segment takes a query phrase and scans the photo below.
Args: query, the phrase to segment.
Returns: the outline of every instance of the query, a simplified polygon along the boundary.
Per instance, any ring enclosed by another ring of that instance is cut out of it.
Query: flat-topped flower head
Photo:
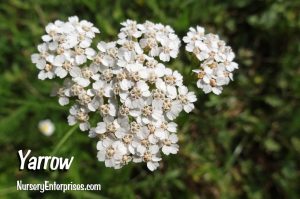
[[[222,40],[220,40],[219,36],[211,33],[205,34],[205,31],[203,27],[198,26],[195,28],[190,28],[188,34],[182,39],[186,44],[186,51],[191,52],[200,62],[200,68],[193,70],[197,75],[198,80],[197,83],[197,87],[203,90],[205,94],[212,92],[217,95],[221,94],[224,86],[229,84],[229,82],[233,80],[233,76],[232,72],[236,69],[238,69],[238,64],[235,62],[233,60],[235,56],[230,46],[226,46],[226,43]]]
[[[174,30],[168,25],[157,24],[147,21],[142,24],[129,20],[121,23],[122,27],[116,41],[108,42],[100,41],[95,49],[91,48],[93,39],[100,31],[89,22],[85,20],[80,20],[75,16],[69,18],[67,22],[57,21],[46,26],[46,34],[42,37],[43,43],[38,46],[38,53],[32,55],[32,61],[40,71],[38,77],[43,80],[57,78],[64,79],[63,85],[55,90],[54,94],[58,96],[60,105],[70,105],[68,120],[69,125],[79,124],[80,131],[87,131],[89,137],[99,139],[97,146],[98,153],[97,157],[99,161],[104,162],[105,166],[118,169],[126,165],[130,162],[144,162],[151,171],[157,169],[162,155],[176,154],[179,148],[176,135],[177,125],[174,121],[183,110],[188,113],[193,110],[196,99],[194,93],[189,91],[183,84],[183,76],[177,71],[160,62],[168,62],[179,54],[180,41]],[[225,62],[220,67],[231,69],[235,67],[230,62],[233,56],[228,49],[224,48],[224,56],[218,54],[214,55]],[[101,118],[96,122],[90,122],[91,118]]]

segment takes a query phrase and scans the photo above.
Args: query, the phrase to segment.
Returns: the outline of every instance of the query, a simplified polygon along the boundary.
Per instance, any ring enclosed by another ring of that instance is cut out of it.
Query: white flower
[[[54,57],[54,56],[48,53],[48,48],[47,44],[43,43],[43,44],[38,45],[38,48],[39,54],[33,54],[31,57],[32,62],[35,63],[37,68],[40,69],[38,76],[39,79],[43,80],[48,79],[46,78],[53,79],[55,76],[55,70],[56,66],[53,65]]]
[[[205,70],[193,70],[194,72],[198,74],[199,81],[198,79],[197,83],[197,87],[202,89],[203,90],[205,94],[212,92],[217,95],[219,95],[222,91],[222,87],[217,85],[216,79],[214,79],[212,74],[212,70],[208,68],[205,68]]]
[[[157,142],[157,140],[153,134],[150,134],[150,130],[146,126],[142,126],[140,131],[137,132],[135,137],[133,137],[132,145],[134,146],[136,150],[136,154],[141,155],[145,153],[149,147],[151,145],[155,145]]]
[[[46,63],[46,59],[49,55],[47,51],[48,51],[48,47],[46,43],[44,43],[39,45],[38,44],[37,48],[39,52],[39,54],[33,54],[31,55],[31,59],[34,64],[36,64],[36,67],[39,69],[44,69],[47,62]]]
[[[176,86],[181,86],[182,84],[183,78],[181,74],[176,71],[172,71],[172,70],[167,68],[165,71],[165,76],[163,77],[163,81],[162,79],[158,79],[156,83],[156,87],[166,93],[166,95],[172,99],[176,98],[177,94],[177,91]]]
[[[147,162],[147,166],[149,170],[154,171],[159,165],[158,161],[159,162],[161,160],[159,152],[159,147],[157,145],[153,145],[149,147],[149,150],[144,153],[142,157],[143,159],[143,161]]]
[[[43,69],[39,72],[38,77],[39,79],[44,80],[48,78],[49,79],[53,79],[55,76],[55,66],[51,65],[53,64],[47,63]]]
[[[45,29],[47,33],[47,34],[42,36],[42,40],[45,42],[50,42],[52,40],[56,40],[57,38],[57,36],[60,32],[60,28],[58,24],[59,23],[49,23],[45,28]]]
[[[169,34],[169,36],[167,37],[162,37],[158,39],[162,45],[160,54],[159,55],[160,60],[166,62],[170,61],[170,58],[176,58],[178,54],[180,45],[180,41],[176,34]]]
[[[201,40],[203,38],[204,34],[205,31],[203,27],[197,26],[196,29],[192,27],[189,28],[189,33],[188,31],[187,36],[183,37],[183,40],[186,44],[187,42],[186,50],[190,52],[193,52],[195,46],[195,42]]]
[[[194,104],[192,103],[196,102],[197,99],[194,93],[195,92],[188,92],[188,91],[187,87],[183,86],[182,86],[178,88],[178,99],[181,103],[183,106],[184,111],[188,113],[192,111],[194,108]]]
[[[146,33],[146,36],[145,38],[140,39],[139,43],[141,47],[141,48],[146,49],[144,48],[148,48],[150,49],[148,54],[150,55],[148,56],[154,57],[159,55],[160,51],[159,45],[157,40],[156,39],[155,35],[156,33],[154,30],[152,33]],[[148,37],[147,34],[149,35]]]
[[[85,63],[88,60],[86,59],[90,59],[91,60],[95,54],[95,51],[91,48],[87,48],[85,49],[80,47],[76,47],[78,48],[75,48],[75,57],[76,63],[80,65],[81,64]]]
[[[96,33],[100,33],[99,29],[95,27],[94,27],[92,23],[85,20],[82,20],[80,23],[81,26],[81,30],[78,30],[80,34],[81,33],[85,33],[85,35],[89,38],[94,38]]]
[[[66,49],[70,49],[75,48],[78,44],[78,33],[74,32],[70,32],[72,33],[68,33],[67,36],[63,35],[60,36],[59,40],[65,41],[61,44],[62,49],[63,48]],[[64,30],[72,31],[74,30],[74,26],[73,28],[69,23],[65,23],[67,24],[64,24]]]
[[[65,79],[63,83],[63,86],[58,88],[56,86],[52,91],[51,96],[58,96],[59,98],[58,103],[62,106],[69,104],[69,97],[71,97],[71,87],[72,87],[74,82],[73,81],[69,79]]]
[[[118,35],[120,41],[126,40],[128,39],[139,38],[142,34],[142,33],[138,28],[137,22],[132,20],[128,20],[126,21],[121,23],[122,26],[125,26],[121,28],[120,33]]]
[[[121,100],[124,100],[126,106],[130,108],[142,108],[144,100],[144,97],[149,97],[151,94],[149,90],[149,86],[143,81],[138,81],[135,86],[131,89],[129,93],[121,94],[120,93]]]
[[[91,106],[89,109],[94,111],[104,104],[104,99],[105,97],[109,98],[112,97],[113,93],[112,83],[107,83],[106,81],[100,80],[98,80],[92,84],[92,89],[88,89],[87,91],[88,95],[92,96]]]
[[[112,67],[114,66],[116,61],[115,59],[118,55],[118,50],[116,46],[116,42],[109,42],[107,43],[102,41],[97,44],[97,48],[100,52],[94,57],[94,61],[96,64],[100,64],[104,66],[105,66],[102,70],[107,68],[108,67]]]
[[[38,125],[38,127],[41,133],[45,135],[46,136],[50,136],[54,133],[55,129],[55,127],[51,120],[49,119],[45,119],[47,120],[41,120]]]
[[[120,133],[118,132],[123,131],[123,127],[121,127],[122,121],[123,120],[114,119],[114,117],[108,116],[109,117],[104,117],[103,122],[101,122],[97,123],[97,127],[95,128],[95,132],[98,134],[110,133],[114,135]]]
[[[164,121],[160,123],[157,123],[158,125],[154,132],[154,134],[159,140],[163,140],[167,138],[168,132],[170,132],[175,133],[177,130],[177,124],[174,122],[170,122]]]
[[[166,137],[165,138],[162,142],[162,152],[167,155],[172,154],[176,154],[178,152],[179,148],[178,144],[175,144],[178,142],[178,138],[176,134],[172,133],[172,134],[167,133]]]
[[[145,80],[148,81],[150,82],[148,83],[153,83],[153,84],[157,83],[159,84],[158,80],[164,76],[166,72],[166,69],[164,65],[160,63],[158,63],[153,66],[154,67],[148,68],[144,68],[140,70],[139,71],[140,77]]]
[[[98,152],[97,156],[99,161],[104,161],[106,167],[113,167],[116,169],[120,168],[121,166],[117,163],[120,163],[123,156],[124,155],[127,153],[127,150],[123,143],[120,141],[115,140],[108,137],[106,139],[99,141],[98,140],[97,147]]]
[[[129,53],[134,55],[137,54],[141,54],[143,53],[142,49],[139,44],[139,43],[134,41],[128,40],[118,40],[118,44],[122,45],[121,46],[119,49],[119,55],[123,55],[125,53]]]
[[[168,99],[166,99],[163,103],[163,108],[165,109],[166,113],[166,117],[170,120],[174,120],[179,114],[182,110],[182,106],[179,100],[176,100],[172,101]]]
[[[92,93],[90,93],[85,91],[81,93],[78,96],[78,102],[81,106],[85,107],[90,111],[94,111],[92,112],[96,111],[95,107],[97,107],[97,103],[95,106],[94,102],[96,102],[92,100],[92,95],[93,97]]]
[[[158,121],[162,119],[163,117],[163,112],[160,106],[153,106],[151,97],[146,99],[144,100],[143,105],[141,108],[133,109],[129,112],[130,115],[136,118],[136,121],[143,124],[148,124],[152,121]]]
[[[73,81],[79,84],[80,86],[85,87],[90,86],[88,85],[92,82],[89,80],[93,79],[94,80],[98,80],[100,75],[98,74],[97,73],[97,68],[93,66],[89,66],[91,67],[86,67],[79,69],[81,68],[75,68],[72,75],[73,77]]]
[[[73,58],[69,58],[62,55],[60,56],[56,56],[55,62],[54,65],[56,66],[55,73],[58,77],[63,78],[65,78],[69,73],[72,76],[74,76],[80,69],[75,62],[75,59]]]
[[[69,125],[76,125],[74,124],[79,123],[79,126],[82,131],[87,131],[90,127],[90,125],[88,121],[89,120],[88,111],[85,107],[80,107],[79,105],[75,104],[70,109],[70,115],[68,117],[68,121]]]

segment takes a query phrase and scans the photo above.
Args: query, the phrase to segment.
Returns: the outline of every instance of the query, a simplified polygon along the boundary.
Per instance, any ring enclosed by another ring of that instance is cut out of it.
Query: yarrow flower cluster
[[[205,28],[198,26],[195,28],[191,27],[186,36],[182,39],[186,44],[186,51],[192,52],[201,63],[200,65],[200,69],[193,70],[197,75],[198,79],[197,83],[197,87],[202,89],[206,93],[212,92],[218,95],[222,92],[224,85],[228,85],[231,80],[233,80],[233,76],[232,72],[236,69],[238,69],[238,64],[232,61],[236,57],[230,46],[226,46],[226,43],[222,40],[220,40],[218,35],[212,34],[211,33],[205,34]]]
[[[46,26],[46,35],[42,36],[43,43],[37,46],[39,53],[32,55],[32,61],[40,71],[38,77],[43,80],[57,77],[64,80],[63,84],[56,92],[60,106],[71,103],[70,114],[67,119],[70,126],[78,123],[81,130],[89,132],[89,136],[99,138],[97,145],[98,152],[97,156],[99,161],[103,161],[107,167],[120,168],[131,162],[146,162],[148,168],[152,171],[158,167],[161,155],[177,154],[178,148],[177,125],[174,121],[181,111],[189,112],[193,111],[196,98],[194,92],[190,92],[187,87],[183,85],[183,76],[178,72],[166,67],[163,63],[177,57],[180,45],[180,40],[171,27],[153,23],[148,21],[142,24],[129,20],[123,22],[117,41],[109,42],[100,41],[95,49],[91,48],[92,40],[99,31],[92,23],[84,20],[80,21],[77,17],[70,17],[67,22],[57,21]],[[93,125],[90,118],[99,116],[100,120],[97,124]]]

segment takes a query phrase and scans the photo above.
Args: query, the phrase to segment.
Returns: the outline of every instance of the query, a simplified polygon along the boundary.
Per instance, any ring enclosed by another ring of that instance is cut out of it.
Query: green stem
[[[53,151],[52,150],[51,156],[54,156],[58,151],[61,147],[73,133],[78,127],[78,125],[76,125],[70,129],[64,136],[56,146]]]
[[[241,153],[247,140],[247,139],[245,136],[235,149],[232,155],[227,162],[225,166],[225,172],[228,172],[231,168]]]

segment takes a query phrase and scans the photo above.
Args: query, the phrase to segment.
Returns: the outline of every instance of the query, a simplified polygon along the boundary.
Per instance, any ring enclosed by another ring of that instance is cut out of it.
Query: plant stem
[[[60,148],[67,140],[73,133],[78,127],[78,125],[76,125],[70,129],[64,136],[56,146],[53,151],[52,150],[51,156],[53,156],[58,152]]]

